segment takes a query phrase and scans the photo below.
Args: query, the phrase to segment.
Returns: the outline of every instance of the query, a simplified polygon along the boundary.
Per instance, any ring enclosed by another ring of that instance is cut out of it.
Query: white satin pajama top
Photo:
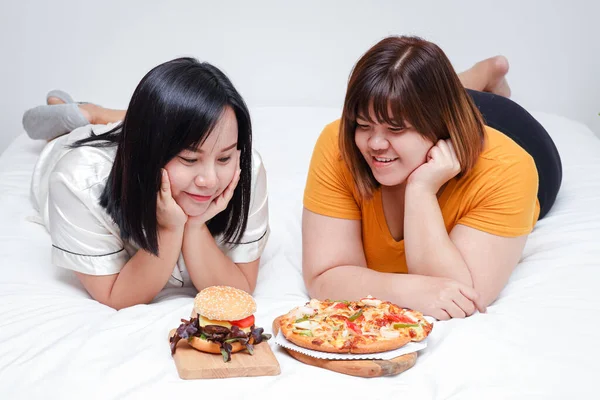
[[[117,147],[100,148],[87,146],[70,149],[67,146],[90,135],[91,130],[98,134],[113,128],[116,124],[84,126],[52,141],[45,146],[34,169],[31,186],[31,198],[42,222],[49,232],[52,243],[52,263],[58,266],[91,275],[109,275],[118,273],[139,248],[136,244],[122,239],[119,228],[100,205],[99,200],[112,166]],[[260,257],[265,247],[269,235],[267,185],[265,168],[258,152],[253,151],[251,200],[247,227],[238,245],[234,248],[217,237],[215,239],[221,250],[235,263],[252,262]],[[191,281],[181,253],[166,287],[191,286]]]

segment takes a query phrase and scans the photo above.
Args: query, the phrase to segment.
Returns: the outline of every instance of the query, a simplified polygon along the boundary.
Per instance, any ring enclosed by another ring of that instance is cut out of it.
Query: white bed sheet
[[[564,174],[561,192],[551,213],[538,223],[527,244],[523,258],[497,301],[483,314],[477,314],[467,319],[436,323],[428,344],[413,368],[396,377],[365,379],[352,377],[301,364],[270,342],[281,365],[281,376],[185,381],[178,377],[167,343],[167,332],[189,314],[194,291],[164,290],[152,304],[136,306],[117,312],[90,299],[71,273],[51,266],[49,237],[43,227],[26,220],[35,213],[29,200],[29,182],[34,162],[43,145],[20,135],[0,158],[0,399],[49,399],[178,398],[216,394],[218,398],[352,398],[389,399],[407,395],[412,399],[448,399],[569,398],[598,396],[595,383],[598,371],[600,322],[600,141],[585,125],[556,115],[534,113],[556,142],[563,160]],[[301,241],[300,220],[304,182],[312,147],[323,126],[338,117],[340,110],[323,108],[260,108],[252,110],[256,146],[263,156],[268,175],[271,237],[263,256],[256,293],[258,323],[269,330],[272,319],[308,299],[301,275]]]

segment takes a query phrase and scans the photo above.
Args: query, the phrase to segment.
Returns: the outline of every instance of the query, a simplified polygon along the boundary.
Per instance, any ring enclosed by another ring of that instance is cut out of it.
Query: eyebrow
[[[408,128],[406,127],[410,124],[403,122],[399,124],[396,123],[392,124],[386,123],[388,126],[396,128]],[[363,116],[361,115],[357,115],[356,118],[356,120],[360,120],[359,119],[363,121],[369,122],[369,120]]]
[[[186,150],[199,153],[203,153],[205,152],[201,149],[196,148],[191,146],[187,146]],[[225,152],[232,149],[237,146],[237,142],[229,146],[220,150],[220,152]]]

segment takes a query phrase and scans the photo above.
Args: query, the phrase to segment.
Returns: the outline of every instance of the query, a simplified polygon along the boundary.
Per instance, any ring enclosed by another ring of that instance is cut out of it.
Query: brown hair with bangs
[[[409,122],[419,133],[434,143],[441,139],[451,139],[461,166],[459,177],[467,174],[476,162],[483,148],[484,124],[481,114],[462,85],[448,58],[437,45],[417,37],[407,36],[392,36],[381,40],[359,59],[350,76],[341,119],[339,141],[340,151],[353,176],[355,184],[361,196],[369,198],[380,185],[375,179],[366,161],[355,143],[356,117],[361,116],[373,124],[372,117],[393,126],[403,126],[405,121]]]

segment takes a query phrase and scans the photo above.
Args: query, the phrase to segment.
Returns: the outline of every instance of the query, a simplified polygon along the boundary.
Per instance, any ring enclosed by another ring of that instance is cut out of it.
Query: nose
[[[194,183],[199,187],[210,189],[214,189],[217,184],[217,178],[215,170],[212,168],[207,168],[198,173],[195,178]]]
[[[384,133],[379,129],[375,129],[371,135],[368,140],[368,146],[374,151],[378,151],[385,150],[389,147],[389,143]]]

